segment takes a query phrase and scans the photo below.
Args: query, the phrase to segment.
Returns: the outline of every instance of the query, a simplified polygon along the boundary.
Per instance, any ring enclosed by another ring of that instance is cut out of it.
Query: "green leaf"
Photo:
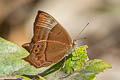
[[[69,55],[65,63],[65,68],[64,66],[65,72],[69,73],[66,78],[74,73],[75,75],[67,79],[70,80],[78,80],[76,79],[80,80],[78,79],[83,80],[94,80],[96,76],[99,72],[102,72],[107,69],[111,68],[111,64],[110,66],[108,63],[101,61],[103,60],[96,59],[92,60],[88,60],[88,58],[85,50],[86,50],[87,47],[85,46],[81,46],[78,48],[74,49],[71,55]]]
[[[88,57],[86,53],[86,49],[87,47],[85,44],[84,46],[80,46],[80,47],[73,50],[72,54],[71,54],[67,56],[67,59],[65,63],[64,70],[66,73],[71,73],[78,70],[83,68],[84,64],[88,59]]]
[[[81,73],[75,77],[79,78],[81,80],[94,80],[96,76],[97,75],[93,73],[89,73],[83,74]]]
[[[1,38],[0,39],[0,76],[3,76],[12,74],[16,75],[29,74],[36,74],[41,71],[45,70],[45,68],[36,69],[36,68],[32,66],[27,62],[26,62],[21,58],[25,58],[24,57],[29,55],[29,53],[23,48],[9,41],[5,40]]]
[[[93,73],[98,74],[96,73],[102,72],[107,69],[111,68],[111,65],[107,63],[102,61],[103,60],[95,59],[93,60],[91,60],[86,63],[84,71],[85,70],[87,72]]]
[[[65,72],[70,73],[71,67],[71,58],[67,59],[67,61],[65,63],[65,67],[64,68]]]
[[[16,71],[22,67],[24,67],[26,63],[25,64],[24,60],[21,59],[29,54],[28,53],[28,52],[22,48],[17,46],[16,44],[12,43],[1,38],[0,39],[0,75],[7,75],[14,72],[15,71]]]
[[[76,76],[78,78],[80,78],[80,80],[94,80],[94,79],[98,73],[102,72],[107,69],[111,68],[111,65],[107,64],[109,63],[103,62],[104,61],[97,59],[93,59],[95,60],[91,60],[87,62],[86,63],[83,69],[82,68]]]
[[[37,69],[28,63],[21,59],[29,54],[25,49],[24,49],[20,47],[15,44],[5,40],[1,38],[0,39],[0,76],[2,76],[12,74],[17,75],[21,75],[25,74],[27,76],[20,76],[26,80],[29,80],[37,78],[37,79],[41,80],[45,80],[42,76],[47,76],[47,75],[59,70],[59,69],[63,67],[65,73],[69,73],[67,74],[77,73],[77,75],[75,75],[68,80],[70,80],[74,77],[79,80],[93,80],[98,73],[102,72],[107,69],[111,68],[111,65],[107,64],[109,63],[103,62],[104,61],[98,59],[90,60],[88,62],[88,57],[86,53],[87,53],[86,50],[87,46],[80,46],[80,47],[73,50],[68,56],[64,58],[60,61],[58,63],[54,64],[50,67],[46,67],[49,69],[43,68],[41,68]],[[64,68],[63,66],[64,62],[65,62]],[[38,73],[41,72],[43,73]],[[62,71],[61,69],[60,71]],[[39,75],[41,76],[38,76]]]

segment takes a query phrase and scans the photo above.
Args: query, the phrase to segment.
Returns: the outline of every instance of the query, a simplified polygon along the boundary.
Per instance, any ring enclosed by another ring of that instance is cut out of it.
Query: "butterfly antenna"
[[[82,30],[76,37],[77,38],[86,28],[90,23],[88,22],[84,28]]]

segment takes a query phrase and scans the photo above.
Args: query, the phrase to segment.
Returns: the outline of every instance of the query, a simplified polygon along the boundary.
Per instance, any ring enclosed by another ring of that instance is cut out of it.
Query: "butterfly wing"
[[[72,46],[72,41],[69,35],[65,29],[59,24],[56,25],[56,26],[52,28],[49,34],[48,39],[49,40],[60,41],[58,42],[64,43],[70,46]]]
[[[30,56],[25,57],[24,60],[28,62],[37,68],[45,66],[49,66],[50,64],[58,62],[65,54],[65,52],[66,54],[69,48],[67,47],[70,46],[63,43],[56,41],[46,40],[42,40],[37,42],[36,42],[33,47],[30,53],[32,53],[28,55]]]
[[[33,42],[35,42],[41,40],[47,40],[48,36],[49,33],[52,28],[55,27],[55,26],[57,23],[55,19],[47,13],[46,13],[42,11],[38,11],[37,17],[36,17],[34,25],[34,31]]]
[[[41,40],[53,40],[62,42],[70,44],[72,44],[72,41],[66,30],[50,15],[49,14],[42,11],[38,11],[38,12],[34,25],[34,31],[33,42],[35,42]]]
[[[31,50],[27,50],[30,52],[29,56],[25,57],[24,60],[29,62],[31,64],[38,68],[39,67],[47,66],[60,60],[67,52],[72,46],[72,41],[69,35],[65,29],[50,15],[49,14],[42,11],[39,11],[36,18],[34,25],[34,35],[30,44],[29,42],[29,46],[30,45],[29,47],[26,43],[26,47],[24,44],[24,48],[29,49]]]
[[[49,14],[42,11],[38,11],[38,13],[35,20],[34,25],[34,29],[33,27],[34,31],[33,29],[34,34],[32,39],[30,43],[26,43],[21,46],[26,49],[29,53],[31,49],[32,48],[34,43],[40,40],[47,40],[48,38],[48,34],[49,36],[50,31],[54,26],[55,28],[55,26],[57,23],[57,21],[51,16]]]

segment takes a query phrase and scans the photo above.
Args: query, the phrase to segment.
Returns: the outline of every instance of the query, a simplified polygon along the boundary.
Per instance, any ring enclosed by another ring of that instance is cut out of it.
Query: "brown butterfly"
[[[22,59],[26,60],[25,61],[29,62],[29,63],[37,68],[44,67],[44,66],[48,66],[59,61],[67,52],[68,50],[72,48],[72,41],[69,35],[65,29],[50,15],[47,13],[42,11],[38,11],[38,12],[34,25],[34,34],[32,39],[30,43],[26,43],[21,46],[26,49],[26,50],[31,53],[26,57]]]

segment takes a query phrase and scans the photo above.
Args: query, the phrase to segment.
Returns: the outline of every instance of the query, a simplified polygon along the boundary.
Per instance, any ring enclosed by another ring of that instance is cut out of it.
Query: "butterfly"
[[[72,40],[68,33],[57,21],[57,20],[54,19],[51,15],[47,13],[42,11],[38,11],[38,13],[35,20],[34,25],[33,34],[34,34],[32,39],[30,43],[26,43],[21,46],[26,49],[30,54],[26,57],[23,58],[24,60],[28,62],[32,65],[37,68],[44,67],[48,66],[61,60],[70,49],[72,48],[73,44]]]

